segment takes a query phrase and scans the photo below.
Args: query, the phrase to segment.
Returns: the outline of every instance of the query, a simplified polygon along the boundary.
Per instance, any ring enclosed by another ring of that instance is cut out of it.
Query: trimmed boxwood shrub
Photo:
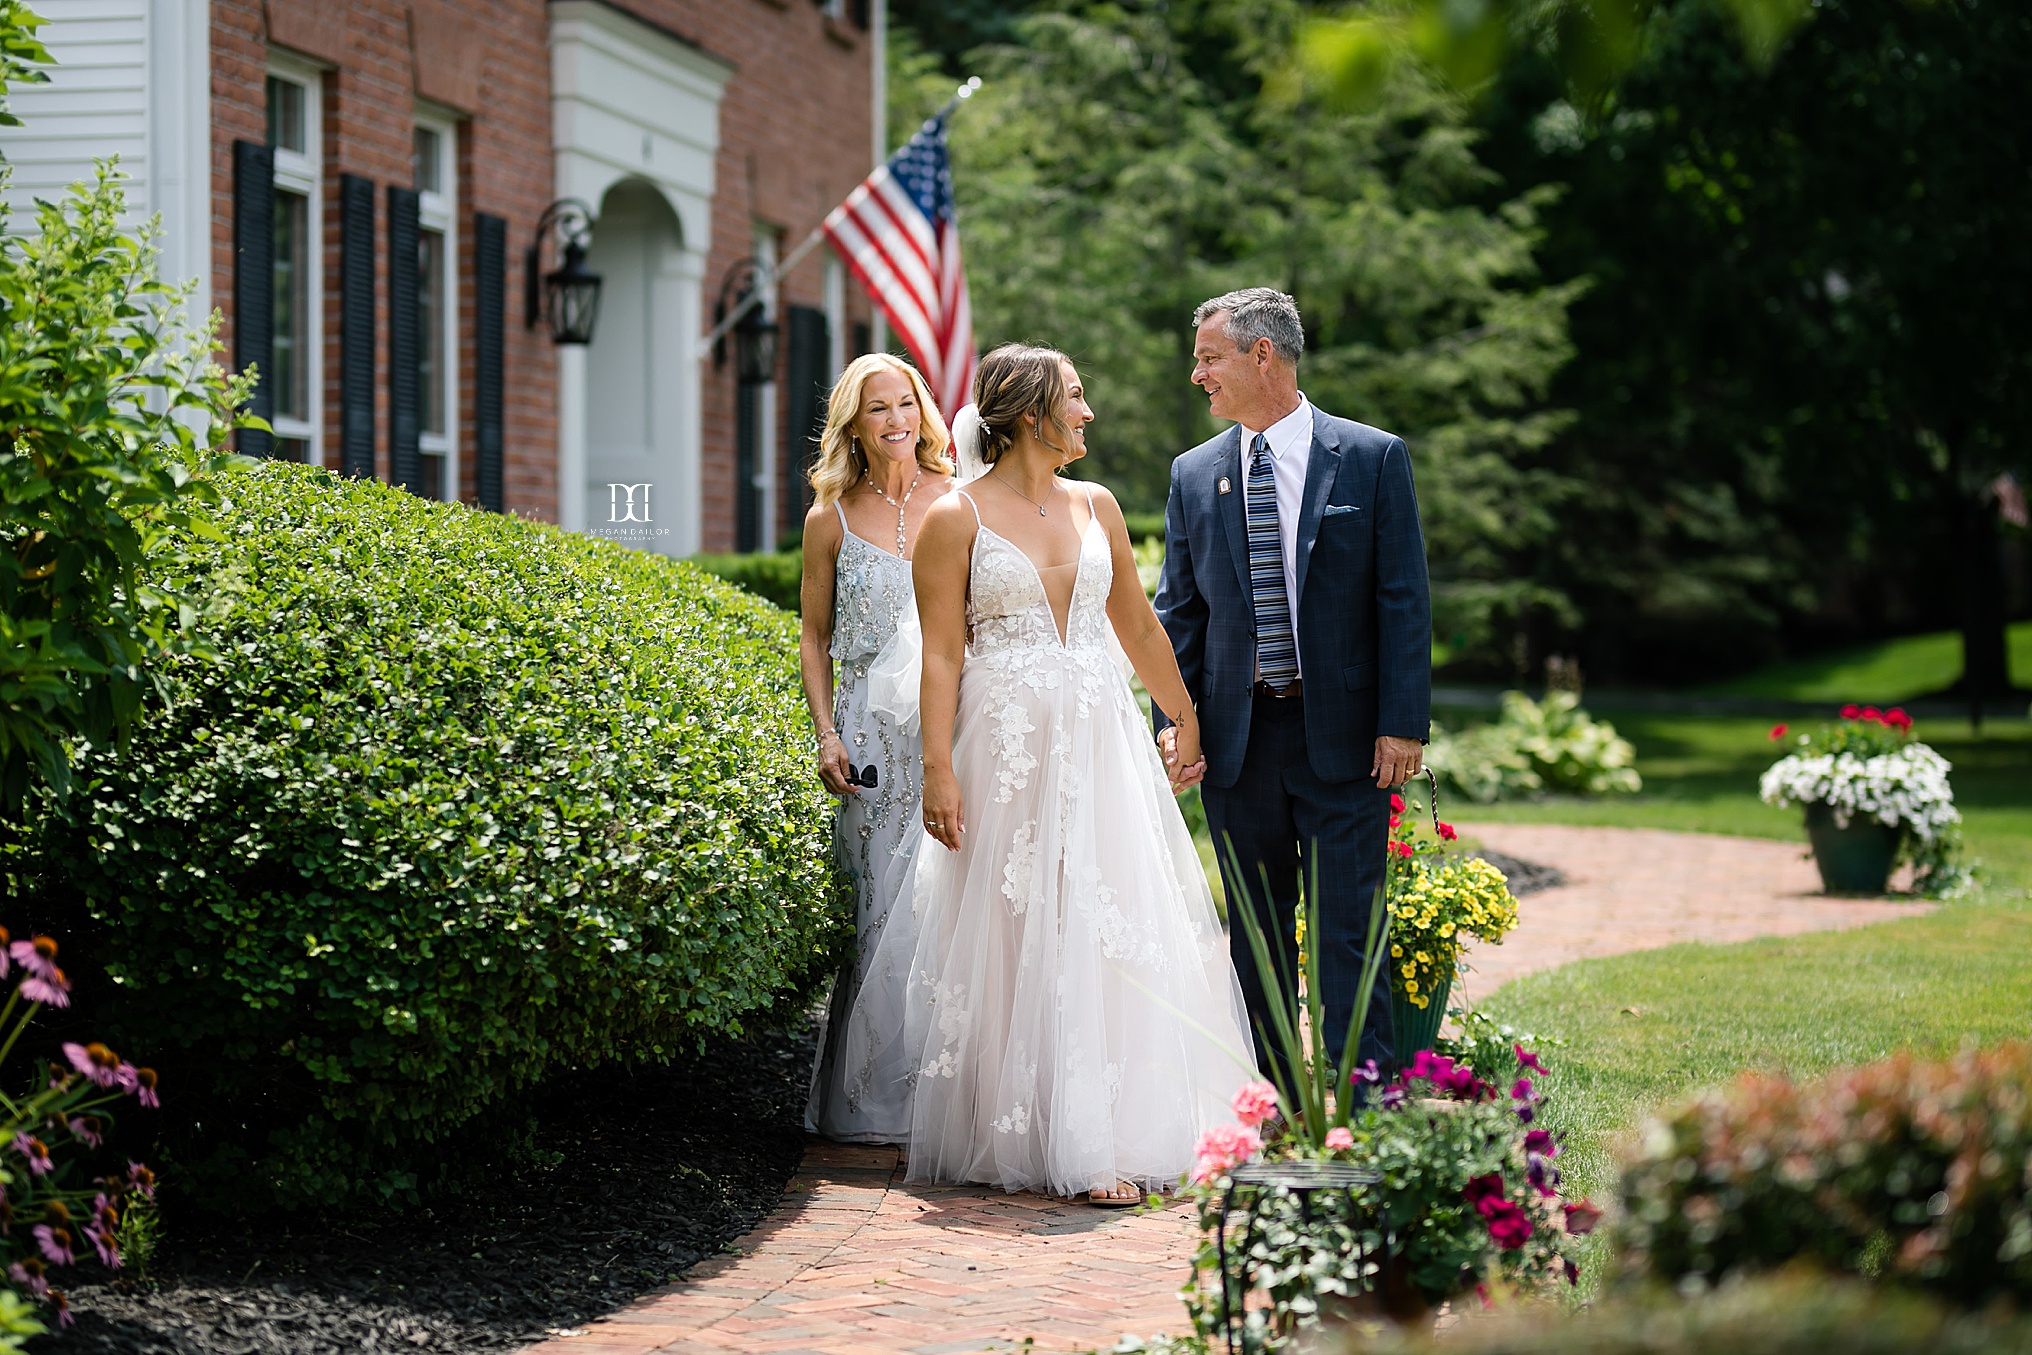
[[[810,770],[791,619],[687,564],[299,466],[272,463],[222,477],[224,543],[193,541],[202,583],[234,604],[213,632],[221,659],[175,664],[169,705],[120,750],[81,750],[72,801],[42,800],[6,842],[8,871],[35,916],[105,963],[92,1010],[114,1023],[116,1046],[163,1068],[167,1112],[203,1126],[175,1149],[186,1167],[230,1171],[254,1203],[336,1201],[364,1188],[402,1186],[430,1144],[560,1068],[657,1060],[685,1042],[785,1009],[831,966],[850,934],[850,911],[830,862],[830,803]]]
[[[802,560],[799,552],[792,550],[772,553],[702,554],[692,557],[691,563],[792,613],[801,613]]]

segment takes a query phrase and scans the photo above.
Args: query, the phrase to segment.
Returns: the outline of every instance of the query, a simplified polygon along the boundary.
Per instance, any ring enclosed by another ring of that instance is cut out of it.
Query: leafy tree
[[[1442,633],[1494,654],[1522,617],[1540,611],[1571,620],[1569,601],[1524,568],[1554,528],[1552,510],[1573,488],[1541,462],[1564,416],[1543,407],[1543,391],[1568,352],[1564,312],[1579,285],[1543,286],[1531,257],[1543,192],[1503,198],[1477,159],[1463,104],[1415,69],[1394,73],[1379,106],[1359,113],[1327,107],[1281,77],[1308,7],[1295,1],[1177,0],[1167,3],[1077,5],[1015,20],[1015,41],[968,57],[989,83],[953,123],[953,154],[978,335],[983,345],[1016,338],[1056,344],[1075,356],[1099,411],[1087,472],[1108,481],[1135,508],[1161,506],[1171,457],[1216,431],[1190,375],[1190,313],[1199,300],[1237,285],[1272,284],[1296,294],[1309,327],[1303,384],[1321,406],[1401,432],[1414,448],[1431,539]],[[935,60],[909,48],[894,88],[907,126],[951,92]]]
[[[61,794],[69,786],[69,743],[80,736],[97,744],[125,737],[149,696],[159,691],[161,659],[202,647],[195,629],[206,604],[176,583],[176,560],[164,533],[175,526],[204,529],[193,509],[214,498],[204,474],[231,459],[223,445],[252,381],[227,378],[211,360],[213,330],[186,326],[179,311],[189,294],[157,279],[153,245],[119,226],[125,199],[111,163],[101,163],[95,184],[77,186],[63,203],[39,203],[33,235],[0,234],[0,800],[15,806],[37,774]],[[19,3],[0,4],[0,81],[37,81],[49,56],[33,36],[41,20]]]
[[[1785,631],[1797,642],[1941,624],[1963,628],[1968,695],[2005,691],[2003,554],[2011,475],[2026,480],[2027,322],[2032,149],[2016,93],[2032,83],[2032,14],[1994,0],[1827,0],[1766,74],[1749,62],[1716,4],[1682,0],[1659,12],[1646,52],[1599,118],[1563,102],[1559,73],[1527,61],[1508,69],[1488,98],[1489,156],[1511,183],[1562,181],[1571,188],[1548,216],[1547,269],[1554,277],[1592,276],[1597,284],[1574,313],[1579,356],[1556,391],[1581,417],[1553,451],[1552,465],[1589,485],[1537,572],[1581,604],[1591,667],[1661,676],[1761,657]]]

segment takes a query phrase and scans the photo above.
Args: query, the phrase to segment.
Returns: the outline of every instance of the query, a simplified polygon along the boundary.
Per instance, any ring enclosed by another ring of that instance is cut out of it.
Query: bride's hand
[[[1206,771],[1196,720],[1180,724],[1175,724],[1165,731],[1173,737],[1167,747],[1167,769],[1174,795],[1178,794],[1202,780]]]
[[[953,771],[948,767],[927,766],[924,771],[923,820],[926,832],[950,850],[958,851],[965,828],[961,795]]]
[[[819,738],[818,748],[819,772],[822,782],[829,793],[836,795],[858,794],[858,787],[848,781],[851,765],[844,742],[836,732],[828,731]]]

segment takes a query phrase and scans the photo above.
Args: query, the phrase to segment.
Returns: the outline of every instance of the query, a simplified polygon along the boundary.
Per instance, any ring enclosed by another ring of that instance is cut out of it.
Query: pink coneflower
[[[43,1256],[53,1265],[73,1265],[76,1259],[72,1250],[73,1238],[67,1229],[46,1224],[37,1224],[31,1231]]]
[[[12,966],[12,960],[9,951],[11,940],[11,934],[4,926],[0,926],[0,978],[4,978],[10,971]]]
[[[68,980],[61,970],[51,965],[50,975],[46,978],[38,974],[30,974],[21,981],[18,991],[23,998],[32,1003],[61,1008],[69,1007]],[[18,949],[23,943],[16,942],[12,949]]]
[[[86,1115],[71,1118],[67,1125],[73,1135],[88,1146],[94,1148],[100,1147],[103,1142],[103,1122],[97,1116]]]
[[[12,1142],[12,1147],[25,1158],[32,1175],[43,1175],[52,1170],[53,1165],[46,1145],[39,1139],[23,1131]]]
[[[60,973],[55,963],[58,947],[54,939],[47,936],[39,935],[29,940],[15,941],[8,946],[8,952],[14,961],[20,964],[27,973],[48,980],[53,980]]]
[[[160,1102],[157,1091],[158,1083],[158,1076],[152,1068],[140,1067],[131,1069],[135,1083],[131,1088],[142,1106],[150,1108],[159,1108]]]
[[[60,1330],[74,1325],[75,1319],[70,1310],[66,1296],[61,1290],[50,1289],[47,1296],[57,1310]]]
[[[1238,1120],[1244,1125],[1253,1129],[1278,1110],[1278,1098],[1275,1086],[1266,1081],[1255,1081],[1244,1084],[1234,1095],[1231,1106]]]
[[[68,1041],[60,1047],[74,1069],[103,1089],[114,1089],[120,1085],[120,1059],[107,1045],[98,1042],[82,1045]]]
[[[39,1258],[27,1257],[11,1265],[8,1270],[9,1277],[17,1287],[26,1291],[35,1298],[43,1298],[50,1290],[45,1277],[45,1266]]]
[[[145,1199],[153,1200],[155,1191],[155,1177],[151,1170],[139,1162],[131,1161],[127,1176],[127,1184]]]
[[[119,1224],[118,1212],[105,1194],[101,1193],[94,1200],[92,1222],[85,1227],[85,1234],[92,1242],[102,1263],[110,1269],[119,1269],[122,1261],[114,1240]]]
[[[1345,1126],[1336,1126],[1329,1129],[1324,1138],[1324,1145],[1328,1150],[1337,1151],[1353,1149],[1354,1142],[1351,1130]]]

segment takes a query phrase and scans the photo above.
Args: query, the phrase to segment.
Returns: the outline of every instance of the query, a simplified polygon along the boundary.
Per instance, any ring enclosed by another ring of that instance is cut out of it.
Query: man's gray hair
[[[1278,356],[1295,367],[1303,352],[1304,342],[1299,312],[1293,297],[1270,288],[1254,287],[1229,292],[1201,303],[1193,313],[1192,323],[1195,330],[1211,315],[1226,311],[1225,332],[1240,350],[1250,350],[1258,339],[1268,338]]]

